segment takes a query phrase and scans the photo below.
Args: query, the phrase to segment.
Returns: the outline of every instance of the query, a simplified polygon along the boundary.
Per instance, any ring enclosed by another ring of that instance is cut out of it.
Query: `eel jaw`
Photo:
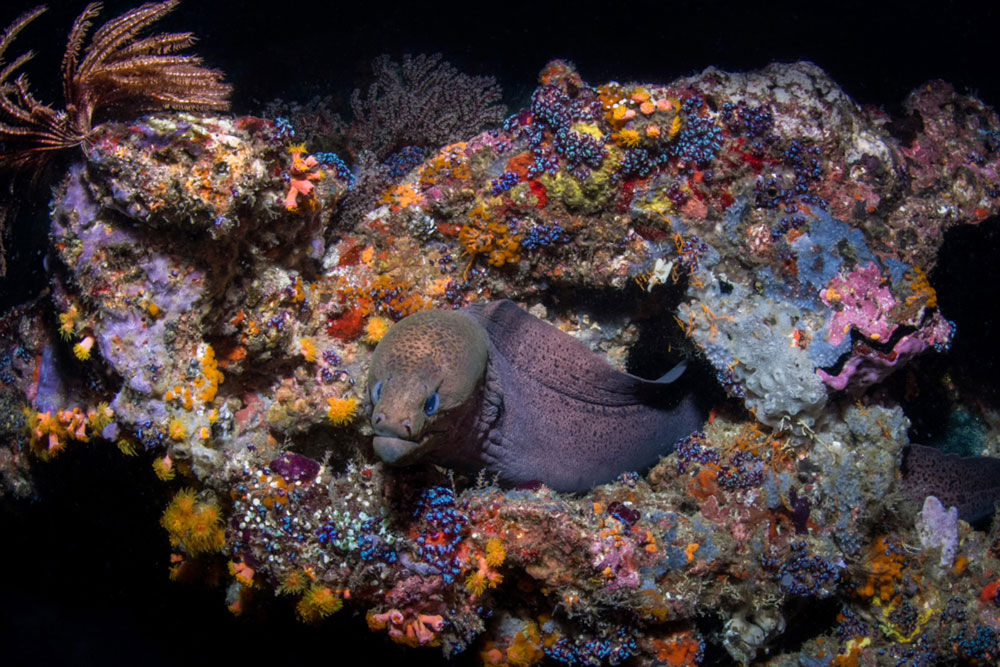
[[[390,465],[406,465],[413,462],[423,450],[421,442],[383,435],[376,435],[373,439],[373,445],[375,452],[382,461]]]

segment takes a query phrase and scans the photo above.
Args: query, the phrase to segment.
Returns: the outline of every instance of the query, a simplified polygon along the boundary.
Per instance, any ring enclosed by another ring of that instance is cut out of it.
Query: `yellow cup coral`
[[[87,335],[78,343],[74,346],[73,350],[76,357],[81,360],[87,360],[90,358],[91,350],[95,342],[94,336]]]
[[[393,323],[387,318],[379,316],[372,316],[366,321],[364,338],[367,343],[374,345],[378,343],[385,335]]]
[[[308,623],[316,622],[340,610],[343,606],[343,601],[329,588],[318,584],[311,587],[299,601],[296,606],[296,612],[301,620]]]
[[[360,401],[356,398],[338,398],[332,397],[328,399],[328,405],[327,416],[334,425],[340,426],[348,424],[354,419],[357,414]]]
[[[182,489],[174,497],[165,510],[160,523],[167,530],[172,544],[182,548],[191,555],[220,550],[225,546],[225,535],[222,521],[221,509],[215,501],[199,501],[194,489]]]

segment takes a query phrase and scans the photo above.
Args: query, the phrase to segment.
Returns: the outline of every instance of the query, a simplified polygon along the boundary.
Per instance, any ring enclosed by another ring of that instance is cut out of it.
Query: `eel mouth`
[[[373,447],[377,455],[386,463],[392,465],[405,465],[412,462],[422,451],[421,442],[388,436],[377,436],[373,437]]]

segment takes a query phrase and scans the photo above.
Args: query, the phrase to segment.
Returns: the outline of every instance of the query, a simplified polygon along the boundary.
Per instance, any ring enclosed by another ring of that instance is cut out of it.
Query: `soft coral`
[[[320,163],[315,157],[311,155],[304,157],[305,151],[304,145],[291,148],[292,160],[290,186],[285,198],[284,207],[290,211],[299,211],[299,195],[305,197],[307,202],[312,203],[316,201],[313,193],[315,182],[320,180],[324,177],[324,173],[316,168]]]

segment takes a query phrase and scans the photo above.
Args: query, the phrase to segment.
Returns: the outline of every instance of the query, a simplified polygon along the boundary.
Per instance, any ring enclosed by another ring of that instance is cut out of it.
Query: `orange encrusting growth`
[[[201,359],[201,369],[206,383],[201,387],[201,391],[199,397],[204,403],[210,403],[215,399],[219,385],[224,382],[224,374],[219,370],[214,350],[211,345],[207,345]]]
[[[468,221],[459,232],[459,240],[468,255],[474,258],[479,255],[485,256],[489,264],[499,267],[520,261],[522,236],[510,227],[505,220],[496,218],[485,203],[481,203],[468,213]]]
[[[664,640],[657,639],[653,641],[653,647],[656,652],[656,661],[671,667],[685,667],[699,664],[702,651],[701,641],[694,633],[685,631]]]
[[[884,603],[892,600],[898,595],[897,586],[901,579],[905,563],[905,557],[883,536],[877,539],[870,549],[866,562],[868,573],[866,581],[856,589],[857,594],[864,598],[877,598]]]
[[[395,210],[405,209],[419,204],[424,201],[424,197],[410,186],[405,184],[396,186],[384,195],[383,199],[383,203],[390,205]]]

